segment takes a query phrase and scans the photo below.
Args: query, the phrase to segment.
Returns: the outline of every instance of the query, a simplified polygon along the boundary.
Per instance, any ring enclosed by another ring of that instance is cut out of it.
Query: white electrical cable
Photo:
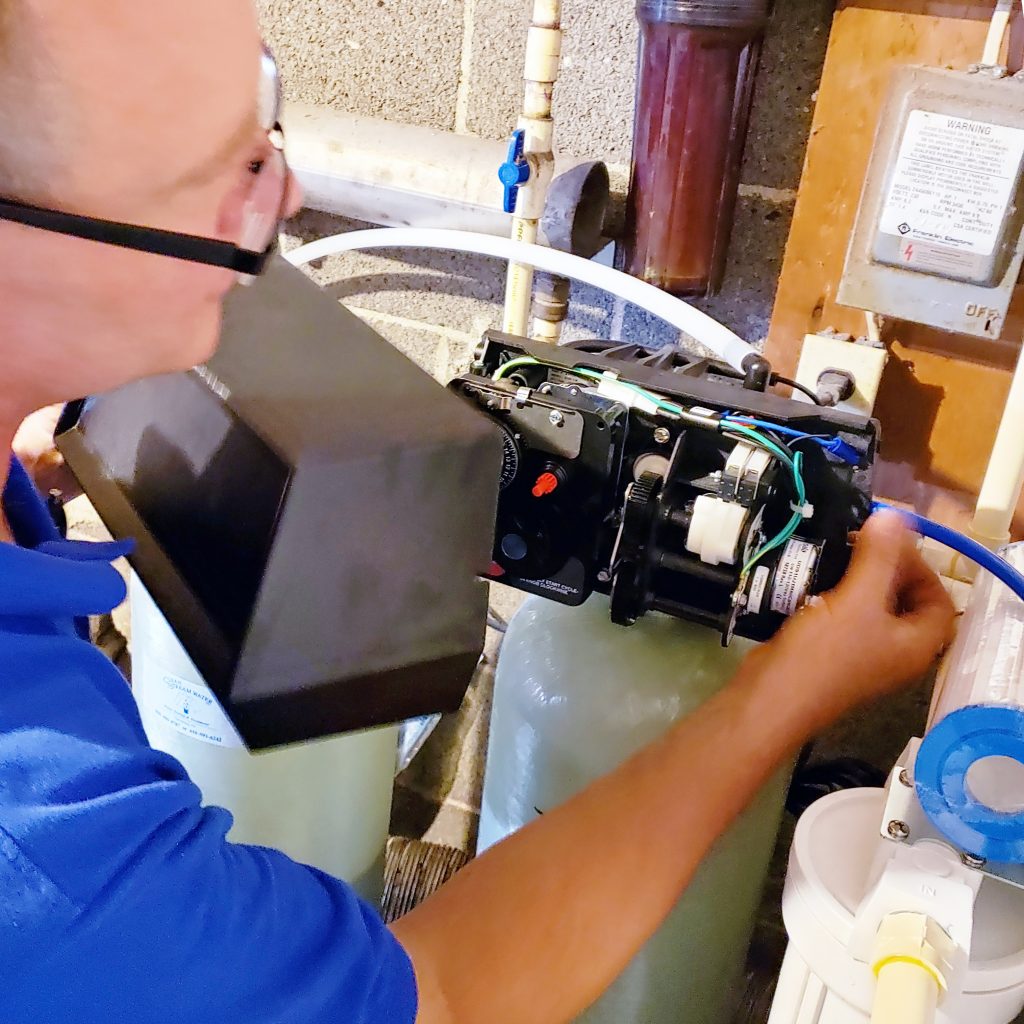
[[[350,251],[387,248],[415,248],[463,252],[531,266],[536,270],[565,277],[605,291],[637,306],[688,335],[735,368],[741,369],[744,358],[756,352],[747,342],[700,310],[642,281],[603,265],[549,247],[515,242],[510,239],[476,233],[440,229],[387,228],[349,232],[317,240],[285,254],[285,258],[295,266],[301,266],[319,259]]]
[[[1000,61],[1002,46],[1009,23],[1013,6],[1013,0],[999,0],[993,14],[982,57],[982,64],[992,66],[998,65]]]

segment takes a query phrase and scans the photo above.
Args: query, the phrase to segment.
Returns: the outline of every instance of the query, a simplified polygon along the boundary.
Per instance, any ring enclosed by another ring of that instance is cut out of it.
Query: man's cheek
[[[222,327],[222,306],[220,301],[212,301],[207,305],[191,328],[191,332],[194,342],[191,348],[191,360],[189,367],[203,363],[213,356],[219,344]]]

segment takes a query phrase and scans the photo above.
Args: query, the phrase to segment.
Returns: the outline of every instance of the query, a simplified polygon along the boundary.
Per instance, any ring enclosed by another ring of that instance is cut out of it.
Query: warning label
[[[212,692],[205,685],[187,681],[170,673],[157,671],[154,676],[155,683],[151,697],[151,711],[159,719],[185,735],[201,741],[225,747],[243,747],[244,743]]]
[[[920,110],[911,112],[878,228],[884,233],[901,238],[901,259],[916,268],[954,273],[960,265],[974,262],[973,257],[990,257],[995,253],[1008,211],[1016,191],[1024,152],[1024,130]]]

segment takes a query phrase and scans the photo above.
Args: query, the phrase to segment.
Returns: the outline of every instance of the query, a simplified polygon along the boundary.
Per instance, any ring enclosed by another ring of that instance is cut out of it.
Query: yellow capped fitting
[[[910,913],[889,914],[882,922],[875,939],[871,965],[878,982],[871,1020],[873,1024],[929,1024],[934,1018],[938,1002],[947,989],[957,947],[947,933],[935,922],[924,914]]]

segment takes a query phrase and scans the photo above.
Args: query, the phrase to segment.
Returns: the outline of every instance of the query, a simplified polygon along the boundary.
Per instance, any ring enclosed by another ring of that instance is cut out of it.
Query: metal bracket
[[[885,810],[880,823],[879,834],[889,842],[913,844],[925,840],[941,842],[955,849],[965,865],[1002,882],[1024,889],[1024,865],[989,863],[974,857],[954,844],[937,830],[923,811],[917,798],[913,775],[913,767],[921,742],[920,738],[912,738],[897,761],[887,782]]]

